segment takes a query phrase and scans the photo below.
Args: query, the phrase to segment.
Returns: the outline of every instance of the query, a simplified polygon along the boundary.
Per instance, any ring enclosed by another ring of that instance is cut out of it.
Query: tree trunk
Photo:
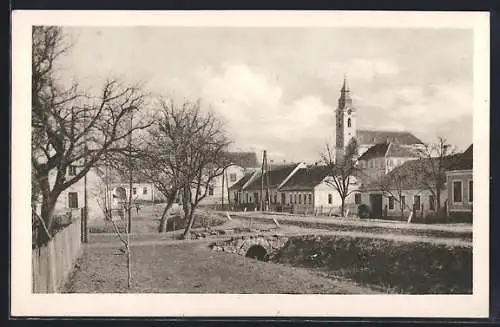
[[[55,207],[55,202],[50,195],[44,194],[41,206],[41,211],[40,216],[43,220],[47,229],[51,233],[53,229],[53,215]],[[49,236],[45,230],[42,224],[39,225],[37,244],[39,245],[43,244],[49,240]]]
[[[440,196],[440,192],[437,192],[436,195],[436,210],[437,208],[436,212],[439,214],[441,209],[440,198],[441,198]]]
[[[190,239],[190,234],[192,226],[193,225],[195,216],[194,215],[194,211],[192,207],[189,209],[189,213],[186,217],[187,221],[186,221],[187,223],[185,227],[185,229],[182,236],[184,240],[185,239]]]
[[[345,198],[343,197],[341,197],[341,217],[344,217],[345,209]]]
[[[168,214],[167,214],[170,208],[171,208],[176,196],[175,193],[174,195],[170,195],[167,199],[167,203],[161,217],[160,222],[159,229],[159,233],[163,233],[166,232],[167,222],[168,218]]]

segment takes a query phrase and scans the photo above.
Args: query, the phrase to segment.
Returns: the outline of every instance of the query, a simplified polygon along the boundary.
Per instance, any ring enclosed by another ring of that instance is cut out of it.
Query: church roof
[[[357,130],[356,135],[357,140],[359,144],[376,144],[388,142],[399,144],[407,145],[418,144],[422,144],[422,141],[409,132],[390,131],[376,130]]]
[[[288,191],[309,190],[313,188],[317,185],[323,181],[323,179],[332,171],[325,166],[314,166],[312,167],[302,168],[297,171],[280,189],[280,191]]]

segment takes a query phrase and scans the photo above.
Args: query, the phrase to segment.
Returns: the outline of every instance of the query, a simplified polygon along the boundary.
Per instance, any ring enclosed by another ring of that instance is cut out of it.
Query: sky
[[[425,28],[413,29],[338,28],[326,27],[297,28],[271,27],[254,28],[238,27],[225,28],[175,27],[64,27],[74,45],[60,64],[68,78],[80,80],[81,85],[90,89],[99,85],[108,77],[118,77],[126,81],[143,83],[152,94],[180,99],[201,100],[202,105],[216,112],[224,122],[229,137],[233,140],[232,149],[242,151],[268,151],[268,159],[275,161],[314,161],[319,159],[326,143],[335,144],[335,111],[344,75],[348,79],[357,116],[357,129],[381,129],[410,131],[425,142],[434,142],[437,136],[442,136],[459,149],[465,149],[472,141],[473,67],[473,30]]]

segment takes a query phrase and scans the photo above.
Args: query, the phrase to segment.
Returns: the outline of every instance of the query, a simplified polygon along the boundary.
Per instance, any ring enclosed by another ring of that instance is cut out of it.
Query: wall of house
[[[395,197],[393,207],[390,207],[390,196],[382,196],[382,211],[384,216],[387,208],[387,217],[401,217],[401,207],[403,207],[403,214],[407,219],[415,203],[415,196],[420,196],[420,207],[416,210],[416,214],[425,216],[436,213],[436,204],[433,209],[430,203],[431,199],[431,192],[427,190],[404,190],[401,194],[405,197],[404,204],[400,203],[398,196],[398,192],[395,190],[391,192]],[[361,202],[371,208],[370,194],[383,194],[379,191],[370,191],[361,193]],[[444,206],[447,199],[447,192],[443,191],[441,194],[441,207]]]
[[[138,201],[153,202],[164,201],[165,197],[162,193],[157,190],[152,183],[132,183],[132,201]],[[129,198],[129,183],[115,183],[109,185],[109,189],[110,195],[119,187],[121,187],[125,190],[126,198]]]
[[[329,210],[333,209],[337,214],[340,209],[341,205],[341,198],[336,189],[328,184],[324,182],[322,182],[314,188],[314,197],[313,195],[315,209]],[[353,213],[355,206],[355,192],[352,192],[345,200],[345,204],[346,208],[349,208],[349,213]],[[359,186],[356,182],[356,184],[351,184],[350,190],[355,190],[359,188]],[[332,202],[330,204],[329,198],[330,194]]]
[[[223,175],[216,177],[213,181],[213,190],[208,193],[206,197],[201,203],[204,204],[221,204],[223,200],[226,205],[228,202],[228,188],[234,184],[240,179],[244,176],[247,170],[245,168],[238,166],[235,165],[227,167],[225,171],[224,186],[223,185]],[[229,196],[229,202],[233,202],[234,196]],[[224,197],[224,200],[221,199]]]
[[[56,203],[54,214],[57,215],[62,215],[71,212],[72,217],[80,217],[81,210],[84,206],[84,196],[85,190],[84,177],[61,193]],[[89,221],[104,216],[100,205],[100,199],[103,193],[102,184],[102,179],[91,169],[87,174],[87,192],[88,214]],[[69,195],[72,192],[77,193],[77,204],[78,208],[70,208]],[[50,177],[52,186],[55,179],[55,174]],[[72,178],[68,174],[67,179]],[[76,173],[78,173],[78,167]]]
[[[453,171],[447,172],[446,176],[447,180],[447,196],[449,200],[448,203],[448,210],[450,213],[457,212],[472,212],[473,202],[470,196],[471,190],[469,190],[469,182],[472,182],[473,178],[473,174],[472,170],[462,170],[460,171]],[[462,191],[461,201],[455,201],[454,192],[454,182],[461,182],[461,193]]]
[[[362,179],[364,184],[368,184],[371,182],[379,180],[382,176],[388,173],[405,162],[410,160],[414,160],[418,158],[402,157],[380,157],[378,158],[374,158],[367,160],[359,160],[359,166],[362,170],[363,174]]]

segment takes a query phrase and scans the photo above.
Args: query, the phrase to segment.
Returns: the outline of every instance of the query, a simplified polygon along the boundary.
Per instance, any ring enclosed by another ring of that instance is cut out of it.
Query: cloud
[[[284,156],[286,152],[305,156],[318,155],[311,152],[311,141],[323,146],[326,137],[334,133],[333,125],[328,121],[334,114],[334,109],[327,105],[317,96],[307,95],[287,103],[283,96],[283,87],[269,75],[252,69],[245,65],[224,65],[221,70],[209,70],[203,77],[203,101],[209,104],[226,122],[229,134],[234,139],[236,148],[254,148],[258,151],[266,148],[277,156]],[[305,139],[310,140],[304,144]]]
[[[357,80],[365,82],[369,82],[373,81],[375,77],[384,76],[392,76],[397,75],[401,72],[401,68],[396,64],[383,59],[354,58],[344,63],[340,62],[332,62],[328,63],[324,72],[324,76],[328,78],[333,77],[337,79],[344,74],[347,74],[349,80]]]

